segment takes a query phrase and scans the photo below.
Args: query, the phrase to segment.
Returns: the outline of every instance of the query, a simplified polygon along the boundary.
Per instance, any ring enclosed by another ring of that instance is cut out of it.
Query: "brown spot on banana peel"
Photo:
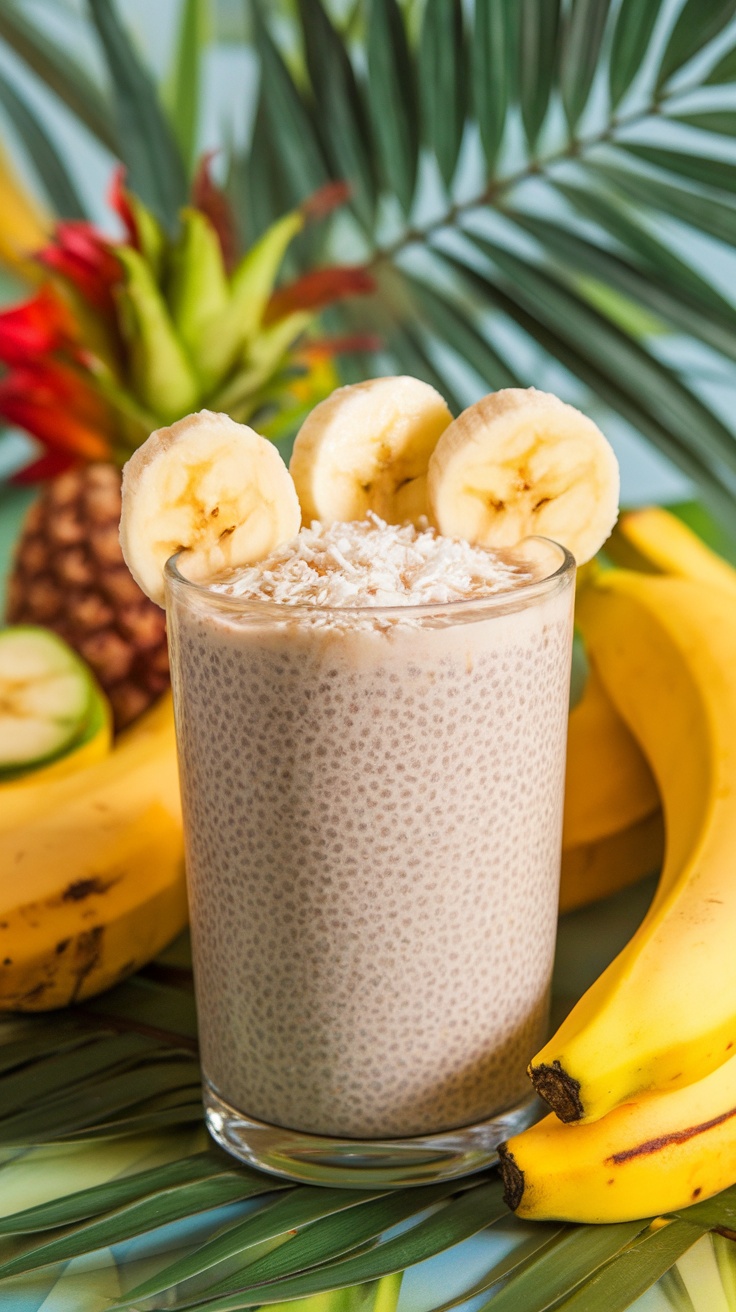
[[[104,925],[100,925],[77,936],[75,944],[75,953],[74,986],[69,998],[70,1003],[74,1002],[80,996],[85,980],[98,963],[100,959],[103,938],[105,929]]]
[[[119,880],[115,879],[104,881],[98,877],[77,880],[68,885],[61,895],[61,902],[77,902],[83,900],[93,894],[104,894]]]
[[[724,1123],[736,1115],[735,1107],[705,1122],[663,1135],[634,1146],[613,1155],[606,1159],[606,1164],[613,1164],[618,1165],[641,1156],[654,1154],[673,1144],[679,1145]]]
[[[584,1109],[580,1094],[580,1083],[566,1072],[559,1061],[555,1060],[552,1064],[529,1065],[528,1073],[537,1093],[546,1101],[561,1121],[568,1123],[580,1120],[584,1114]]]
[[[519,1167],[513,1155],[509,1150],[506,1143],[498,1145],[499,1166],[504,1186],[503,1200],[512,1211],[516,1211],[521,1203],[525,1186],[524,1173]]]

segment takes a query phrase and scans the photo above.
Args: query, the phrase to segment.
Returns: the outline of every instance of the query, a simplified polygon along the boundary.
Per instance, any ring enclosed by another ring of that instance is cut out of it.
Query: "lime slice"
[[[41,764],[63,754],[82,733],[91,713],[94,694],[94,681],[86,665],[60,637],[45,629],[19,625],[0,630],[0,772],[16,771]]]

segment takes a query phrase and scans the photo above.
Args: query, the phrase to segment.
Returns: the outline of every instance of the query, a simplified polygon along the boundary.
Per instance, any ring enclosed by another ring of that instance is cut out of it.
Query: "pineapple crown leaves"
[[[285,415],[302,413],[305,400],[293,391],[296,378],[313,376],[312,403],[325,394],[324,341],[318,357],[311,353],[307,336],[316,312],[338,299],[371,291],[374,281],[361,267],[325,267],[277,288],[278,277],[289,246],[306,225],[345,201],[346,187],[333,184],[273,222],[241,259],[234,260],[233,224],[228,203],[213,181],[205,158],[196,174],[192,203],[181,210],[178,234],[170,238],[148,207],[124,186],[122,169],[114,176],[109,198],[125,229],[124,240],[113,244],[85,220],[58,222],[51,243],[36,256],[49,279],[33,298],[0,314],[0,356],[9,371],[0,381],[0,415],[34,435],[56,457],[22,472],[25,479],[79,460],[111,458],[120,461],[156,427],[203,406],[224,410],[243,421],[257,414],[266,429],[269,418],[281,433]],[[344,350],[345,339],[336,339],[335,349]],[[333,369],[326,391],[336,383]]]

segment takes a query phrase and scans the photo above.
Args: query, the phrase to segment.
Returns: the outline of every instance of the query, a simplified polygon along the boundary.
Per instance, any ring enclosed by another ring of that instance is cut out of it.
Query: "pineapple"
[[[125,191],[117,175],[112,200],[126,228],[126,241],[112,245],[87,222],[58,223],[53,243],[39,254],[50,280],[32,300],[0,314],[0,357],[10,368],[0,383],[0,415],[31,432],[47,450],[22,476],[48,480],[23,525],[8,588],[7,621],[47,625],[57,632],[89,663],[111,701],[118,731],[139,716],[169,683],[164,614],[144,596],[125,567],[118,540],[121,465],[153,429],[201,407],[224,411],[275,438],[293,429],[310,407],[336,384],[331,354],[363,343],[314,341],[307,336],[316,310],[339,297],[367,291],[373,287],[364,269],[316,269],[290,284],[273,290],[286,248],[303,225],[345,197],[335,186],[274,223],[231,271],[227,265],[232,229],[222,230],[222,196],[212,217],[196,205],[182,211],[180,233],[171,240],[137,198]]]
[[[68,471],[51,480],[27,514],[9,582],[7,618],[10,623],[42,624],[55,630],[88,662],[112,704],[115,726],[119,731],[133,721],[167,688],[169,676],[164,613],[141,592],[123,561],[118,537],[121,474],[113,464],[95,463]]]

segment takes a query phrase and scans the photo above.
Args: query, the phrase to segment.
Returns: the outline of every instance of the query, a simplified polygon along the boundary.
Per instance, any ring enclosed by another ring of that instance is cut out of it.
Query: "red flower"
[[[115,311],[112,289],[121,280],[122,270],[113,248],[96,230],[92,224],[84,221],[65,221],[57,224],[53,242],[38,253],[37,258],[46,267],[68,279],[91,305],[107,317],[114,319]]]
[[[74,319],[58,295],[46,285],[30,300],[0,312],[0,360],[10,365],[24,365],[30,358],[50,353],[74,345],[77,335]]]
[[[27,364],[15,369],[0,381],[0,414],[11,423],[25,429],[49,448],[89,460],[110,458],[110,446],[104,435],[110,429],[110,418],[105,404],[75,371],[55,361],[47,360]]]

